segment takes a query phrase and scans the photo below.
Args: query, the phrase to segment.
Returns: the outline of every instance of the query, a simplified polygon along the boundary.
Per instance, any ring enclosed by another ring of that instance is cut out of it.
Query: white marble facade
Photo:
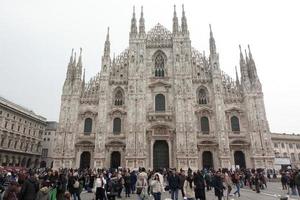
[[[145,23],[142,10],[138,23],[134,11],[131,21],[129,40],[129,47],[116,57],[111,58],[109,29],[105,43],[100,72],[86,83],[81,60],[82,54],[81,49],[78,60],[72,51],[62,95],[59,122],[57,133],[57,142],[54,154],[54,167],[113,167],[120,166],[130,168],[142,166],[147,168],[168,167],[184,168],[223,167],[230,168],[234,165],[250,168],[264,167],[272,168],[274,161],[274,155],[268,123],[266,116],[262,89],[250,48],[244,53],[240,48],[240,73],[236,72],[236,76],[234,80],[220,69],[223,63],[219,63],[219,55],[211,28],[209,41],[210,53],[206,55],[193,48],[191,43],[187,21],[183,7],[180,24],[174,7],[172,33],[159,23],[147,32],[145,30]]]

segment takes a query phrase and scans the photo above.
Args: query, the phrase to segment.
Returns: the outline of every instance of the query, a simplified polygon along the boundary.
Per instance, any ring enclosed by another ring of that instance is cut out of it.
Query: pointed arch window
[[[84,122],[84,134],[90,134],[92,131],[92,124],[93,122],[91,118],[86,118]]]
[[[197,97],[198,95],[198,104],[201,104],[199,105],[204,104],[208,104],[208,97],[207,93],[205,89],[201,88],[199,91]]]
[[[234,132],[240,132],[240,127],[239,118],[235,116],[232,116],[231,119],[231,130]]]
[[[121,132],[121,119],[117,117],[118,118],[114,118],[113,123],[113,133],[116,134],[120,134]]]
[[[209,126],[209,121],[208,117],[204,116],[203,117],[202,116],[200,120],[201,126],[201,132],[204,134],[209,134],[210,129]]]
[[[162,94],[157,94],[155,97],[155,111],[165,111],[165,96]]]
[[[116,106],[120,106],[124,104],[124,99],[123,94],[121,90],[117,90],[116,94],[115,92],[115,96],[114,105]]]
[[[155,58],[155,77],[164,77],[165,73],[164,64],[165,66],[165,61],[163,56],[162,53],[159,53]]]

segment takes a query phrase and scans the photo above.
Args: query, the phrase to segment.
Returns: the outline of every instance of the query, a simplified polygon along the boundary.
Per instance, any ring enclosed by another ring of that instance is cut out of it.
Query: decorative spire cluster
[[[173,20],[173,34],[176,35],[178,34],[187,35],[189,34],[188,28],[187,21],[185,14],[184,6],[182,3],[182,12],[181,23],[181,27],[180,27],[179,27],[177,14],[176,11],[176,5],[174,5]],[[181,32],[179,29],[181,28]]]
[[[81,80],[82,72],[82,48],[80,48],[80,52],[79,57],[77,62],[76,55],[76,51],[75,53],[73,48],[72,50],[68,66],[67,71],[66,82],[70,82],[73,83],[77,78],[77,80]]]
[[[135,5],[133,8],[133,13],[131,21],[131,26],[130,37],[136,37],[137,33],[137,23],[135,15]]]
[[[246,60],[244,59],[241,47],[241,45],[239,45],[240,53],[240,63],[241,79],[241,83],[244,84],[250,83],[253,85],[257,83],[260,84],[259,79],[257,73],[255,62],[252,55],[250,48],[250,45],[248,45],[248,55],[246,49],[245,50],[245,54]]]
[[[143,10],[143,6],[141,6],[141,12],[139,22],[139,33],[137,27],[137,23],[135,11],[135,5],[133,8],[133,13],[131,21],[130,38],[136,38],[138,36],[142,37],[146,35],[145,28],[145,22]]]
[[[109,28],[108,26],[107,31],[106,40],[104,46],[104,57],[110,57],[110,47],[109,32]]]

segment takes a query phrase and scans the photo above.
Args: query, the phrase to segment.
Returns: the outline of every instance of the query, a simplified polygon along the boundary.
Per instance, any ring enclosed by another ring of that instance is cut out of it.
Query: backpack
[[[79,188],[79,184],[80,185],[78,180],[76,180],[74,184],[73,185],[73,186],[75,189]]]

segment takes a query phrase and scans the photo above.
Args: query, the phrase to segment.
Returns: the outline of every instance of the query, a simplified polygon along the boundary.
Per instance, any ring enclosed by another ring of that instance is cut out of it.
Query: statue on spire
[[[173,21],[173,34],[177,34],[178,32],[178,19],[176,11],[176,5],[174,5]]]
[[[135,5],[133,8],[133,15],[131,21],[131,26],[130,37],[135,37],[137,34],[137,23],[136,25],[137,21],[136,23],[135,10]]]
[[[184,35],[188,33],[187,19],[186,18],[184,9],[184,5],[182,5],[182,13],[181,24],[182,34],[184,34]]]
[[[210,41],[209,39],[210,47],[210,54],[212,55],[216,55],[216,47],[215,40],[213,36],[212,27],[211,29],[211,24],[209,24],[210,32]]]
[[[143,14],[143,6],[141,6],[141,14],[139,22],[139,34],[141,35],[145,35],[145,22]]]

